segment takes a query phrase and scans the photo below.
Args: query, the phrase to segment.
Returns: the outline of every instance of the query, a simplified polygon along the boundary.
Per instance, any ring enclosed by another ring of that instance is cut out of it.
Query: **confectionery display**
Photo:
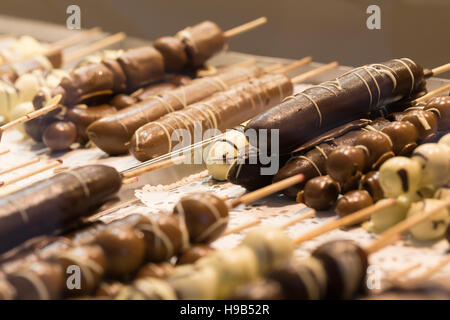
[[[108,300],[285,300],[449,298],[449,290],[440,285],[449,281],[450,207],[450,83],[437,77],[450,69],[449,63],[428,70],[408,57],[372,62],[357,68],[315,63],[310,56],[295,61],[227,52],[233,38],[267,23],[263,17],[225,31],[210,19],[185,28],[174,35],[128,43],[125,34],[101,35],[99,28],[78,32],[56,42],[38,40],[31,35],[0,35],[0,300],[104,299]]]

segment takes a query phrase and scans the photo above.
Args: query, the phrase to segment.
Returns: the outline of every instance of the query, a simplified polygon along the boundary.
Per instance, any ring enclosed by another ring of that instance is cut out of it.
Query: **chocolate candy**
[[[146,244],[144,238],[144,234],[139,230],[125,226],[112,226],[101,232],[97,237],[96,241],[104,250],[107,262],[107,274],[113,277],[119,277],[128,275],[138,269],[142,264],[144,260],[146,252]]]
[[[222,235],[228,224],[229,218],[228,206],[222,199],[210,193],[197,193],[183,197],[174,208],[174,214],[179,215],[181,220],[185,221],[191,243],[209,243],[215,240]]]
[[[277,228],[265,227],[259,227],[253,229],[247,233],[242,243],[243,246],[247,246],[253,249],[257,256],[260,268],[259,273],[264,275],[278,266],[285,264],[292,256],[294,248],[291,238],[283,231]]]
[[[376,202],[384,197],[383,189],[381,187],[379,180],[379,171],[372,171],[368,172],[361,178],[360,183],[360,189],[364,189],[365,190],[369,193],[372,198],[374,202]]]
[[[81,217],[88,215],[99,208],[108,198],[112,196],[120,189],[122,182],[121,176],[114,168],[102,165],[88,165],[57,174],[50,178],[36,182],[11,194],[0,198],[0,252],[6,251],[32,237],[51,233],[57,230],[66,228]]]
[[[407,121],[393,121],[385,126],[381,131],[389,136],[393,144],[393,152],[397,155],[401,156],[410,154],[417,145],[416,140],[417,142],[419,138],[419,134],[415,126],[411,123]]]
[[[359,146],[363,146],[368,152],[368,159],[367,161],[370,169],[377,169],[383,163],[388,159],[394,156],[392,149],[393,147],[393,143],[387,135],[377,131],[366,131],[357,138],[356,137],[355,145]]]
[[[53,262],[37,261],[28,266],[7,275],[7,281],[11,284],[15,291],[15,299],[24,300],[45,300],[60,299],[66,284],[65,281],[65,270],[61,268],[61,266]]]
[[[321,261],[312,257],[303,261],[295,261],[281,267],[279,267],[268,274],[268,279],[274,280],[281,285],[285,299],[292,300],[317,300],[323,298],[326,291],[327,281],[326,273]]]
[[[127,90],[132,91],[159,80],[164,76],[164,63],[162,55],[154,48],[150,46],[143,46],[136,48],[126,50],[117,60],[126,76],[127,82]]]
[[[176,35],[185,45],[189,63],[193,68],[197,68],[203,66],[206,61],[213,55],[223,50],[226,40],[222,30],[218,25],[210,21],[205,21],[187,28],[181,31]]]
[[[306,184],[303,195],[305,203],[312,208],[319,210],[327,210],[331,208],[335,203],[340,192],[340,187],[338,183],[329,176],[327,175],[323,176],[316,177],[308,181]]]
[[[341,217],[348,215],[364,208],[371,206],[373,203],[372,197],[370,195],[366,190],[354,190],[356,191],[351,191],[347,193],[337,201],[335,210],[337,214]]]
[[[263,280],[253,283],[241,286],[236,291],[231,298],[233,300],[281,300],[286,299],[283,293],[283,289],[278,281],[267,279],[263,279]]]
[[[110,105],[116,107],[118,111],[119,110],[126,108],[138,102],[138,100],[136,98],[126,94],[118,94],[114,96],[109,102]]]
[[[87,127],[92,123],[97,120],[105,116],[113,114],[117,112],[116,108],[112,106],[107,104],[96,106],[78,105],[73,108],[67,110],[66,119],[70,122],[76,125],[78,138],[83,142],[87,141],[88,137],[86,131]]]
[[[403,121],[407,121],[413,124],[417,129],[419,134],[419,138],[422,142],[426,142],[431,140],[435,138],[438,126],[438,117],[434,112],[421,110],[412,110],[400,119]]]
[[[79,280],[80,288],[70,288],[66,284],[64,287],[66,296],[84,295],[92,293],[97,287],[105,274],[107,264],[105,254],[102,248],[97,245],[88,245],[84,246],[80,246],[58,254],[56,258],[64,273],[69,271],[73,272],[75,271],[69,269],[71,265],[79,268],[81,278]],[[67,282],[76,285],[76,278],[72,283],[69,279],[70,275],[67,275]],[[78,275],[78,274],[73,273],[74,277]]]
[[[16,293],[16,291],[12,285],[2,276],[0,279],[0,301],[7,300],[11,300],[15,299]]]
[[[429,111],[433,111],[435,108],[439,111],[438,130],[444,132],[448,132],[450,129],[450,96],[439,96],[441,97],[436,97],[432,99],[428,102],[424,108],[424,110]]]
[[[338,182],[343,183],[354,177],[360,177],[365,170],[368,166],[368,158],[367,149],[351,146],[340,146],[330,153],[326,162],[326,171],[330,177]]]
[[[188,58],[185,49],[185,44],[179,38],[166,36],[158,39],[153,43],[154,47],[160,52],[164,59],[164,64],[166,71],[179,71],[183,69],[188,62]]]
[[[183,253],[177,260],[177,265],[192,264],[194,263],[201,258],[202,258],[210,254],[215,251],[213,248],[207,245],[201,244],[195,244],[186,249]]]
[[[439,187],[449,182],[450,178],[450,149],[437,143],[427,143],[416,148],[413,153],[412,159],[420,164],[422,168],[422,174],[421,185],[426,186]]]
[[[183,221],[176,216],[172,215],[158,217],[158,220],[151,219],[147,219],[143,222],[140,222],[137,226],[144,234],[147,248],[146,259],[152,262],[159,262],[166,261],[183,250],[188,245],[189,237]]]
[[[443,208],[434,214],[430,217],[409,229],[410,232],[416,239],[424,241],[431,241],[436,240],[442,238],[445,234],[447,229],[450,222],[450,213],[448,208]],[[435,199],[425,199],[419,202],[413,203],[408,211],[407,216],[409,218],[415,215],[423,213],[429,211],[443,203],[443,200]]]
[[[276,107],[270,109],[254,118],[247,124],[246,129],[252,129],[256,130],[265,129],[271,134],[273,128],[278,130],[279,139],[277,139],[280,154],[284,154],[292,151],[309,140],[344,123],[363,117],[369,112],[373,112],[385,105],[407,97],[421,89],[423,74],[423,69],[413,61],[407,58],[401,58],[381,63],[363,66],[352,70],[340,76],[335,81],[328,81],[309,88],[284,101]],[[271,150],[270,144],[272,140],[270,136],[263,140],[260,139],[255,147],[265,150]]]
[[[51,124],[60,120],[54,117],[46,116],[44,117],[42,116],[28,121],[24,124],[24,128],[27,135],[31,137],[34,141],[38,142],[42,142],[44,132],[50,124]]]
[[[68,150],[72,144],[76,142],[77,136],[77,128],[74,123],[67,121],[58,121],[50,124],[45,130],[42,137],[44,144],[52,150],[55,151],[59,151]]]
[[[137,279],[150,277],[153,278],[164,279],[168,277],[174,269],[174,267],[169,263],[164,263],[149,263],[141,267],[138,272],[136,276]]]
[[[379,171],[379,181],[384,193],[385,197],[395,197],[405,193],[409,193],[417,191],[419,189],[422,177],[422,171],[421,166],[418,162],[406,157],[395,157],[385,162],[381,167]]]
[[[368,265],[367,255],[363,249],[354,242],[349,240],[336,240],[322,245],[313,251],[312,255],[321,261],[326,272],[327,276],[327,288],[325,297],[329,299],[349,299],[354,298],[357,294],[362,292],[365,285],[364,281],[366,276],[366,272]]]

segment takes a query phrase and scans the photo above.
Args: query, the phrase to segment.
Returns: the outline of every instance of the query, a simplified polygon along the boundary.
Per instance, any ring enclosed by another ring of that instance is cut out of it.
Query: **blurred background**
[[[81,9],[82,28],[101,27],[106,31],[113,32],[123,31],[132,36],[144,38],[151,40],[163,35],[172,35],[183,28],[206,19],[214,21],[225,30],[260,16],[267,16],[269,21],[265,26],[230,40],[230,50],[261,55],[291,58],[297,58],[307,55],[312,55],[316,61],[323,62],[337,60],[344,65],[354,66],[393,58],[410,57],[426,67],[433,67],[450,61],[450,0],[277,0],[273,1],[251,0],[230,0],[226,1],[208,0],[170,1],[140,0],[0,0],[0,14],[51,22],[65,25],[67,17],[66,8],[71,4],[78,4]],[[366,11],[367,7],[373,4],[379,5],[381,9],[381,30],[369,30],[365,24],[369,15]],[[449,72],[441,76],[450,78]]]

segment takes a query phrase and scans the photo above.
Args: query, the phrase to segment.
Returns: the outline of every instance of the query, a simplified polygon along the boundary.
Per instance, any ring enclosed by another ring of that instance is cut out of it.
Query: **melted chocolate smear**
[[[399,176],[402,183],[402,188],[405,193],[408,191],[409,187],[407,171],[405,169],[401,169],[397,171],[397,175]]]

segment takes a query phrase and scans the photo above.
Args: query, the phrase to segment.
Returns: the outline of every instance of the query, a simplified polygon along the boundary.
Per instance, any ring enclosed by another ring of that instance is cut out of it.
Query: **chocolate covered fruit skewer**
[[[143,217],[132,216],[124,219],[127,221],[118,221],[95,232],[93,242],[88,242],[57,255],[58,259],[62,265],[79,263],[86,274],[82,281],[85,285],[89,279],[94,280],[88,274],[95,275],[95,281],[84,287],[88,291],[93,289],[104,273],[114,276],[122,276],[131,272],[141,265],[146,255],[150,254],[147,258],[157,258],[158,251],[162,255],[164,250],[171,248],[178,250],[183,248],[188,236],[183,230],[191,231],[193,227],[188,225],[184,227],[180,224],[184,218],[179,219],[175,216],[169,216],[153,222]],[[216,205],[227,208],[250,202],[280,190],[290,184],[298,182],[301,176],[297,176],[244,196],[239,199],[227,204],[220,199],[210,204],[207,208],[211,209]],[[178,245],[172,244],[164,249],[165,242],[158,238],[164,239],[170,236],[169,241],[175,241]],[[187,222],[189,214],[192,214],[184,201],[184,208]],[[42,266],[51,274],[58,275],[51,267]],[[42,261],[41,264],[53,264],[53,269],[57,267],[50,261]],[[23,271],[10,273],[12,279]],[[217,233],[209,238],[211,241],[221,235]],[[51,282],[37,274],[47,284],[51,285]],[[203,212],[204,216],[209,216],[212,212]],[[201,199],[198,208],[205,204]],[[94,267],[94,262],[102,268]],[[169,257],[176,252],[173,252],[166,257]],[[217,201],[222,201],[221,206]],[[35,292],[36,288],[30,290]]]

